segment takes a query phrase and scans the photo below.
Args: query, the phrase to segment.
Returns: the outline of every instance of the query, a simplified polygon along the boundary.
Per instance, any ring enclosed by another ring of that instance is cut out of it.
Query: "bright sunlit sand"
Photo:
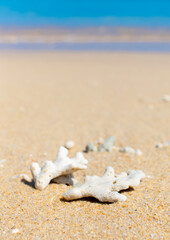
[[[33,52],[15,51],[11,52],[0,52],[0,161],[0,177],[1,181],[0,188],[1,203],[0,208],[0,239],[168,239],[168,163],[170,156],[170,147],[155,148],[156,144],[170,141],[169,123],[170,119],[170,102],[162,100],[163,95],[170,95],[170,55],[161,53],[139,53],[57,52],[47,52],[39,51]],[[77,151],[83,151],[88,142],[96,142],[100,137],[105,138],[112,135],[116,137],[115,148],[110,152],[95,152],[83,153],[89,162],[87,170],[79,171],[74,174],[77,180],[83,182],[86,175],[96,175],[101,176],[107,166],[112,166],[117,173],[131,169],[139,169],[145,172],[146,176],[134,191],[127,191],[123,193],[127,198],[126,202],[108,203],[103,204],[93,199],[85,199],[77,201],[67,202],[61,199],[63,194],[72,187],[66,185],[50,184],[44,191],[35,190],[33,183],[29,184],[15,175],[26,174],[31,178],[30,166],[33,161],[37,161],[41,165],[46,159],[54,160],[59,147],[69,140],[74,141],[75,146],[71,149],[70,156],[74,155]],[[116,151],[116,147],[126,147],[127,145],[141,150],[143,154],[139,156],[126,154]]]

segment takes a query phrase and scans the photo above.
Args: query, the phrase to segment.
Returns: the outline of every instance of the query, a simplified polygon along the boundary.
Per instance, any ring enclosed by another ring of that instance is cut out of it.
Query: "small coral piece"
[[[87,144],[86,147],[85,151],[86,153],[94,151],[96,151],[96,146],[91,142]]]
[[[65,145],[66,148],[69,149],[73,148],[75,145],[75,143],[71,140],[69,141],[67,141]]]
[[[142,155],[142,151],[139,149],[135,149],[131,147],[123,147],[125,148],[120,148],[119,151],[123,153],[134,154],[138,156]]]
[[[93,197],[97,199],[101,202],[107,202],[124,201],[126,200],[126,196],[122,194],[119,193],[120,190],[124,190],[129,188],[130,187],[135,187],[139,185],[141,179],[145,177],[145,175],[143,171],[137,170],[131,170],[126,173],[124,172],[121,173],[117,176],[115,176],[114,169],[111,167],[107,167],[105,172],[103,176],[102,177],[94,176],[86,176],[85,181],[85,183],[79,186],[75,186],[70,190],[66,192],[63,196],[64,199],[69,201],[71,200],[78,199],[86,197]]]
[[[115,139],[115,137],[113,136],[111,136],[107,138],[101,145],[99,149],[99,152],[106,151],[111,152],[112,151],[112,147],[114,143]]]
[[[157,144],[155,147],[158,148],[169,147],[170,145],[170,141],[168,141],[166,142]]]
[[[78,182],[77,181],[74,177],[73,174],[70,174],[66,175],[60,176],[51,180],[53,181],[51,182],[54,182],[58,184],[74,185]]]
[[[165,95],[160,99],[165,102],[170,102],[170,95]]]
[[[12,234],[16,234],[20,232],[21,231],[17,228],[13,228],[11,231]]]
[[[15,175],[10,178],[10,180],[14,180],[15,179],[20,178],[28,182],[31,182],[31,178],[26,174],[21,174],[23,173],[16,175]]]
[[[4,167],[3,163],[7,160],[6,159],[2,159],[1,161],[0,159],[0,167]]]
[[[35,183],[35,187],[36,189],[43,190],[49,184],[51,180],[57,181],[56,177],[57,178],[62,176],[66,176],[68,177],[61,178],[57,180],[61,183],[61,179],[64,179],[64,183],[67,182],[67,183],[71,181],[71,176],[66,175],[69,175],[78,170],[82,170],[87,168],[86,164],[89,162],[84,158],[84,157],[82,153],[78,152],[75,156],[74,158],[69,158],[68,155],[68,150],[64,147],[60,147],[56,158],[55,162],[50,161],[46,160],[43,165],[41,169],[39,165],[39,164],[35,162],[32,163],[31,168],[31,172]]]
[[[101,137],[97,140],[97,144],[102,144],[104,141],[102,137]]]

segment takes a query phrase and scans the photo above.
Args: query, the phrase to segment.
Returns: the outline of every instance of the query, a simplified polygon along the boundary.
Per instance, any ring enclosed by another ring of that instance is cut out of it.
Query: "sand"
[[[158,142],[170,141],[170,102],[162,102],[161,97],[165,94],[170,94],[170,54],[129,53],[63,52],[0,52],[0,160],[5,159],[0,168],[0,239],[113,239],[169,239],[168,226],[168,161],[170,157],[170,147],[159,149],[154,147]],[[85,175],[102,175],[107,165],[115,168],[116,173],[130,169],[139,169],[144,171],[147,176],[134,191],[126,191],[127,201],[108,204],[102,204],[93,199],[66,202],[62,200],[62,195],[70,186],[51,184],[43,191],[34,190],[33,183],[22,182],[20,178],[10,178],[21,173],[26,173],[31,177],[29,169],[32,161],[37,161],[41,164],[46,159],[54,160],[59,146],[64,145],[67,140],[73,140],[76,146],[70,153],[71,157],[75,152],[84,150],[86,144],[90,141],[94,142],[100,137],[104,138],[114,134],[116,138],[115,145],[120,147],[129,146],[141,149],[143,156],[130,156],[116,151],[99,153],[95,152],[84,154],[89,162],[87,170],[74,173],[77,179],[83,183]],[[16,233],[15,227],[20,231]]]

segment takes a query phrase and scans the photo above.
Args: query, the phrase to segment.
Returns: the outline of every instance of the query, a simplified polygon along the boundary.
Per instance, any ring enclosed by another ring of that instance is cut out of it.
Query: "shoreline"
[[[95,42],[99,43],[108,42],[106,43],[123,42],[170,42],[170,29],[168,28],[163,29],[157,28],[145,28],[111,27],[103,27],[89,28],[91,27],[83,28],[59,28],[54,28],[24,28],[14,28],[0,29],[0,43],[57,43],[61,43],[65,42],[70,43],[91,43]]]
[[[26,50],[24,51],[32,50],[39,51],[37,50],[46,51],[90,51],[109,52],[107,51],[116,52],[165,52],[169,53],[170,51],[170,42],[123,42],[105,43],[107,42],[100,43],[94,42],[92,43],[5,43],[0,43],[0,51],[13,50],[19,50],[17,51]]]

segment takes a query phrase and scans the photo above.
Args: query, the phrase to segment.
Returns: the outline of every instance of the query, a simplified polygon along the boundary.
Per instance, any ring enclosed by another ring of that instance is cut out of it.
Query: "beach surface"
[[[170,156],[170,147],[158,149],[155,145],[162,142],[170,141],[170,102],[165,102],[161,100],[162,95],[170,94],[170,54],[148,53],[64,52],[47,52],[2,51],[0,56],[0,161],[3,160],[0,165],[0,239],[96,239],[170,239],[168,220],[168,187],[168,172]],[[107,166],[112,166],[117,174],[130,169],[136,169],[143,170],[146,176],[135,190],[123,192],[127,197],[127,202],[101,203],[94,199],[84,199],[70,202],[62,201],[62,195],[72,187],[64,185],[50,184],[44,191],[34,190],[34,185],[15,176],[24,173],[31,177],[30,166],[34,160],[42,164],[45,159],[54,160],[59,147],[69,140],[75,141],[75,146],[70,152],[71,157],[78,151],[84,151],[88,142],[96,142],[100,136],[104,138],[112,135],[116,137],[115,146],[120,147],[130,146],[143,152],[141,156],[129,155],[118,151],[83,153],[89,162],[87,170],[79,171],[73,175],[82,183],[86,175],[95,175],[102,176]]]

